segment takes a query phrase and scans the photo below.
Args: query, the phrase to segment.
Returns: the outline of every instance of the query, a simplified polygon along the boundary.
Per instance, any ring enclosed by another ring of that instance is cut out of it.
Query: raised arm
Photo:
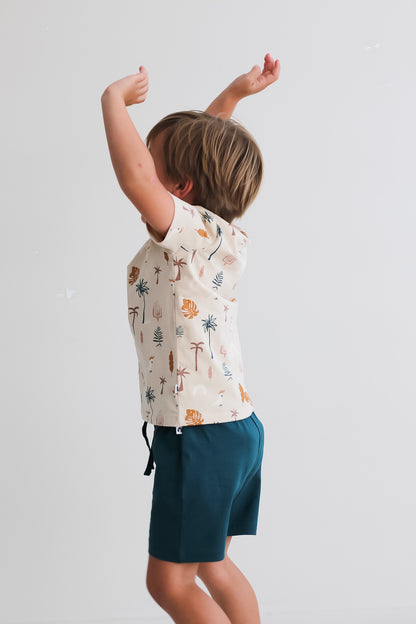
[[[278,79],[280,72],[280,60],[274,61],[271,55],[267,53],[264,58],[264,66],[262,71],[259,65],[254,65],[250,72],[238,76],[208,107],[205,112],[213,116],[220,117],[225,119],[231,117],[238,102],[245,97],[261,91]]]

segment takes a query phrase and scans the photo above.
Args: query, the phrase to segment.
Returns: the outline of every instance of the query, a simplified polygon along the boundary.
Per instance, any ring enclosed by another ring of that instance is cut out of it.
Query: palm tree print
[[[232,409],[231,411],[231,415],[236,421],[238,413],[238,409]]]
[[[142,278],[140,278],[139,282],[136,286],[136,290],[139,296],[139,297],[143,297],[143,303],[144,301],[143,310],[143,314],[142,323],[144,323],[145,317],[145,294],[149,294],[149,288],[147,285],[147,281],[146,281]]]
[[[133,315],[132,325],[133,335],[134,333],[134,324],[135,318],[138,314],[139,306],[134,306],[136,307],[129,307],[129,315]]]
[[[209,345],[211,353],[211,358],[213,358],[213,355],[210,343],[210,331],[213,330],[215,331],[217,326],[215,320],[216,322],[216,319],[213,315],[209,314],[207,319],[202,319],[202,322],[204,330],[208,332],[209,340]]]
[[[181,275],[180,270],[185,264],[187,264],[183,258],[178,259],[174,258],[173,261],[174,266],[176,266],[178,267],[178,271],[177,275],[175,279],[177,281],[181,279]]]
[[[162,376],[161,378],[160,376],[161,392],[161,396],[163,393],[163,389],[164,385],[166,382],[166,378]]]
[[[153,390],[149,385],[146,390],[145,395],[147,402],[150,406],[151,410],[152,418],[153,416],[153,410],[152,403],[155,399],[155,395]]]
[[[177,376],[178,374],[181,378],[181,381],[178,391],[183,391],[183,376],[191,373],[185,369],[187,368],[178,368],[177,371]]]
[[[220,242],[216,249],[209,255],[208,260],[210,260],[212,256],[219,248],[222,242],[222,231],[219,225],[217,223],[217,237],[220,236]]]
[[[161,270],[160,266],[154,266],[155,273],[157,277],[156,278],[156,284],[160,283],[159,282],[159,274],[161,271]]]
[[[200,349],[201,353],[203,351],[203,347],[199,345],[203,345],[205,343],[201,342],[192,342],[190,343],[195,346],[189,348],[192,350],[195,350],[195,371],[197,371],[197,358],[198,352]]]

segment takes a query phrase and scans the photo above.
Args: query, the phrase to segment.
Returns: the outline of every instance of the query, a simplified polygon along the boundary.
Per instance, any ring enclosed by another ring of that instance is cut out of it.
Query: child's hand
[[[247,96],[260,92],[278,79],[280,72],[280,61],[278,60],[274,61],[272,56],[269,53],[265,55],[264,67],[262,72],[259,65],[255,65],[251,70],[251,71],[236,78],[227,88],[236,97],[240,99]]]
[[[127,76],[111,84],[108,88],[121,94],[126,106],[141,103],[145,101],[149,86],[148,85],[148,72],[144,66],[140,66],[139,73]]]

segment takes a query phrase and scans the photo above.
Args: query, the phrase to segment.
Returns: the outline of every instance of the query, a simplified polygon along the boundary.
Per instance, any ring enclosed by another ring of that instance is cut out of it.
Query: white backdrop
[[[411,1],[322,0],[173,2],[1,0],[1,267],[2,271],[0,485],[0,623],[170,622],[145,588],[148,529],[153,478],[143,475],[148,455],[141,433],[136,355],[128,323],[125,267],[148,237],[138,212],[120,190],[110,162],[99,100],[106,85],[145,66],[149,70],[150,88],[146,103],[127,109],[143,139],[159,118],[175,110],[204,109],[236,76],[263,62],[266,51],[282,61],[279,81],[261,93],[241,102],[233,115],[256,137],[266,162],[262,191],[239,223],[251,238],[247,269],[239,290],[239,324],[247,387],[266,434],[258,536],[233,537],[229,553],[255,587],[264,622],[289,624],[411,623],[416,621],[415,383],[416,347],[414,146],[415,142],[415,4]]]

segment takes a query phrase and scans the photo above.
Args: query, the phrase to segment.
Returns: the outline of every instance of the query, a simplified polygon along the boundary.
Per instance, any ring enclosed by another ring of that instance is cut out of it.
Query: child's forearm
[[[234,110],[240,99],[240,98],[236,96],[227,88],[209,105],[205,112],[213,116],[217,116],[223,118],[230,118],[232,115]]]
[[[153,159],[147,147],[140,137],[129,115],[124,101],[120,93],[109,88],[105,90],[101,98],[103,116],[108,145],[112,162],[119,184],[123,189],[137,183],[150,184],[151,179],[156,173]]]

